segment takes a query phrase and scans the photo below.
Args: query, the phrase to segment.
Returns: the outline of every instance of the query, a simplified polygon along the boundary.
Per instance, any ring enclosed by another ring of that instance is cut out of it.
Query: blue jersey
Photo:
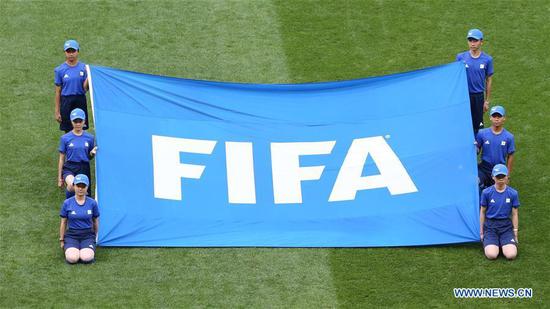
[[[485,84],[486,78],[494,74],[493,67],[493,58],[487,54],[482,52],[478,58],[473,58],[468,50],[466,51],[458,54],[457,53],[456,60],[464,63],[466,68],[468,87],[470,93],[480,93],[485,91]]]
[[[77,162],[89,162],[90,157],[89,156],[90,151],[95,147],[94,136],[84,131],[80,136],[76,135],[71,131],[61,136],[60,141],[59,152],[65,154],[66,158],[66,161]]]
[[[498,192],[494,185],[487,188],[482,192],[480,201],[481,207],[486,207],[486,218],[493,219],[504,219],[509,218],[511,214],[512,208],[518,208],[520,204],[518,194],[516,190],[508,186],[506,188],[503,192]]]
[[[478,148],[481,148],[482,160],[494,165],[499,164],[506,164],[507,156],[515,152],[515,143],[513,134],[504,129],[498,134],[493,133],[492,128],[486,128],[479,131],[476,136],[476,143]]]
[[[55,68],[54,75],[55,85],[61,87],[61,96],[76,95],[85,95],[86,92],[83,87],[83,84],[87,77],[87,73],[86,71],[85,64],[79,61],[75,66],[71,66],[66,63],[64,63]]]
[[[90,229],[93,227],[92,218],[96,218],[100,216],[97,202],[93,199],[87,196],[83,205],[79,205],[76,200],[75,196],[65,200],[60,211],[60,216],[67,219],[69,229]]]

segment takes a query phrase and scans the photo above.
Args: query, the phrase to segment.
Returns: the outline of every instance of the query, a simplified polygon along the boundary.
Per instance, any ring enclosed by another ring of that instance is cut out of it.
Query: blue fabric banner
[[[96,161],[98,202],[102,214],[98,243],[103,246],[218,246],[330,247],[405,246],[456,243],[477,241],[479,236],[479,213],[475,148],[473,142],[465,70],[462,64],[458,62],[416,71],[381,77],[335,82],[277,85],[226,83],[162,77],[90,65],[91,90],[98,151]]]

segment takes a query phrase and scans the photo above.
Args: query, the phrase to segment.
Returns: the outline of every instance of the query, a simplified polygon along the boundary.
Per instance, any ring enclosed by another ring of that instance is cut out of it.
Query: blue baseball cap
[[[492,176],[494,177],[499,175],[503,175],[507,176],[508,174],[508,170],[506,166],[502,164],[498,164],[494,166],[492,170]]]
[[[86,184],[84,185],[89,186],[89,178],[85,175],[83,174],[79,174],[75,176],[73,183],[74,185],[81,184]]]
[[[473,29],[469,30],[467,35],[467,39],[472,38],[478,40],[483,40],[483,34],[481,30],[477,29]]]
[[[73,109],[70,114],[70,120],[73,121],[76,119],[80,119],[85,120],[86,118],[85,114],[83,110],[79,108],[75,108],[77,109]]]
[[[505,111],[504,107],[500,106],[493,106],[490,110],[490,111],[489,115],[492,116],[493,114],[497,114],[497,113],[501,115],[501,116],[505,116]]]
[[[71,49],[79,50],[79,43],[75,40],[67,40],[64,44],[64,51],[68,51],[66,50],[73,48]]]

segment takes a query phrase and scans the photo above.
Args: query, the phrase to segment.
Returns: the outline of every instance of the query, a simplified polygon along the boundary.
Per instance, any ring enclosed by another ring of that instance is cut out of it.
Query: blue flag
[[[198,246],[342,247],[401,246],[442,244],[479,241],[479,209],[475,147],[473,142],[465,68],[457,62],[416,71],[380,77],[337,82],[275,85],[228,83],[163,77],[89,65],[89,73],[98,151],[96,162],[98,202],[102,215],[98,243],[103,246]]]

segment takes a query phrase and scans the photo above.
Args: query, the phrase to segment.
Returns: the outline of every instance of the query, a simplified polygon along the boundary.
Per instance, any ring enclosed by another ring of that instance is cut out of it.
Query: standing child
[[[61,136],[59,148],[58,175],[58,186],[62,187],[65,182],[66,188],[66,192],[67,198],[74,194],[74,188],[73,186],[74,176],[78,174],[83,174],[90,178],[90,165],[89,161],[95,156],[97,149],[94,140],[94,136],[83,130],[85,115],[83,110],[77,108],[70,113],[70,117],[73,129],[69,132]]]
[[[69,40],[64,43],[65,62],[55,68],[54,72],[55,86],[55,115],[56,121],[60,123],[60,130],[68,132],[72,129],[71,122],[68,116],[72,110],[78,108],[82,109],[87,117],[87,104],[85,95],[88,87],[87,80],[87,71],[84,63],[78,61],[78,57],[80,49],[78,42],[74,40]],[[85,131],[88,127],[87,118],[84,127]]]
[[[478,149],[481,153],[481,161],[478,166],[478,172],[480,191],[494,183],[491,175],[493,167],[498,164],[503,164],[507,165],[509,179],[512,171],[513,162],[515,150],[515,145],[514,136],[503,127],[506,120],[506,114],[505,109],[501,106],[493,106],[490,111],[490,120],[492,124],[490,128],[483,129],[478,132],[476,136],[476,142]]]
[[[483,33],[478,29],[471,29],[467,35],[469,50],[456,55],[456,60],[464,63],[466,70],[469,94],[472,121],[474,136],[477,134],[478,130],[484,127],[483,120],[483,113],[488,110],[492,88],[493,62],[493,58],[480,50],[483,44]]]

